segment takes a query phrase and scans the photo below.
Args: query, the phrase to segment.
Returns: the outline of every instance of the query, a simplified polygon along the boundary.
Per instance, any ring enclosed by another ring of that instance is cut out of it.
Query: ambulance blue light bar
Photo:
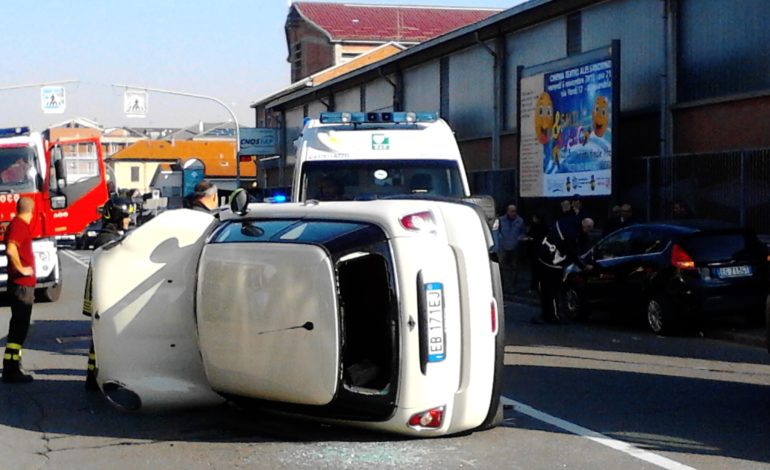
[[[324,124],[334,123],[339,124],[385,123],[409,124],[420,122],[434,122],[438,120],[438,114],[434,112],[353,112],[325,112],[320,114],[320,122]]]
[[[0,137],[9,137],[16,136],[29,135],[30,131],[29,127],[16,127],[12,128],[0,128]]]

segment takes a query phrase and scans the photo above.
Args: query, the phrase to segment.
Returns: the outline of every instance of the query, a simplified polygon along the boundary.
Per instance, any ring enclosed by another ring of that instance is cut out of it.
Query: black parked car
[[[572,318],[587,318],[592,306],[602,304],[614,305],[624,312],[645,314],[649,328],[655,333],[664,334],[713,315],[742,313],[753,324],[760,325],[764,320],[765,300],[768,293],[768,249],[752,231],[707,221],[683,221],[681,222],[638,224],[618,230],[604,238],[583,256],[583,261],[594,266],[589,270],[581,270],[574,265],[568,268],[565,275],[565,304],[568,315]]]

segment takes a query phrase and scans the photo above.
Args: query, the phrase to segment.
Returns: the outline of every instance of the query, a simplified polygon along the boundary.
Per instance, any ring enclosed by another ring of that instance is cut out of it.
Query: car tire
[[[578,320],[583,321],[587,320],[590,314],[590,308],[587,303],[583,291],[573,287],[567,287],[564,293],[564,308],[567,318],[572,321]]]
[[[758,305],[749,311],[745,317],[745,319],[749,327],[754,328],[760,328],[766,325],[766,315],[770,314],[768,311],[767,305]]]
[[[673,306],[669,300],[662,296],[653,296],[648,300],[646,314],[647,325],[653,333],[661,335],[667,335],[672,333],[676,330],[677,322],[675,315]]]

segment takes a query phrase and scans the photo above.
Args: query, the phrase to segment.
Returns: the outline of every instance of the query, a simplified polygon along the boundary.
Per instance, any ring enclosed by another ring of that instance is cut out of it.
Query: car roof
[[[709,219],[680,219],[678,220],[671,220],[655,222],[635,224],[629,227],[645,227],[660,231],[681,235],[686,235],[703,232],[746,231],[751,231],[748,229],[742,228],[734,224],[724,221]]]

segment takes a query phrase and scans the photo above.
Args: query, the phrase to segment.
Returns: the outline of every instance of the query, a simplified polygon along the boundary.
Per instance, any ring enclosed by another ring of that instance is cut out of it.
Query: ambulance
[[[299,202],[311,199],[322,200],[356,200],[420,195],[445,197],[458,199],[470,196],[468,181],[459,150],[452,130],[436,113],[418,112],[378,112],[360,113],[331,112],[320,114],[319,119],[308,119],[296,142],[296,157],[292,189],[292,201]]]

